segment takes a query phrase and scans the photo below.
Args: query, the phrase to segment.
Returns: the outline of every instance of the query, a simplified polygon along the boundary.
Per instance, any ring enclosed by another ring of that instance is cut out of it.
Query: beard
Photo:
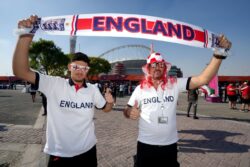
[[[85,80],[85,77],[83,75],[79,74],[77,76],[77,74],[73,76],[71,76],[71,77],[74,82],[81,83]]]
[[[159,71],[155,71],[152,76],[152,79],[155,80],[161,80],[162,79],[163,73],[162,72],[158,70]]]

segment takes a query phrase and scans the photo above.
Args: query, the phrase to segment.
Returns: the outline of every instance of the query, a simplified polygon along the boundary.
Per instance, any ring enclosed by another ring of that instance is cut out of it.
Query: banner
[[[209,87],[213,89],[214,89],[215,92],[214,93],[215,96],[218,96],[219,93],[218,90],[219,92],[218,87],[218,75],[216,74],[209,83]]]
[[[217,48],[217,35],[200,27],[190,24],[170,19],[150,16],[140,15],[127,14],[109,13],[100,14],[89,14],[69,15],[65,16],[45,17],[39,18],[36,24],[30,29],[18,29],[17,33],[21,34],[28,33],[35,33],[37,29],[47,34],[54,35],[84,36],[98,36],[121,37],[141,38],[146,39],[162,41],[182,44],[192,46],[206,48]]]

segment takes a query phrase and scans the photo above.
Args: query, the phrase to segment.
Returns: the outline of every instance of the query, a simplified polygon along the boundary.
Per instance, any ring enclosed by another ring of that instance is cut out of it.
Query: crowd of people
[[[95,83],[99,89],[103,94],[108,87],[111,91],[113,96],[122,97],[126,96],[131,95],[132,92],[137,84],[137,82],[133,82],[133,83],[130,81],[101,81],[103,82],[99,82]]]
[[[246,112],[250,111],[250,85],[248,81],[246,81],[241,84],[229,83],[225,89],[226,93],[225,93],[228,98],[229,108],[234,110],[237,109],[236,104],[239,103],[241,104],[240,111],[242,111]]]
[[[241,82],[230,82],[219,86],[219,96],[224,103],[228,103],[229,109],[236,110],[238,109],[243,112],[247,112],[250,111],[250,82],[246,80],[247,81]],[[237,104],[241,105],[239,106],[241,107],[237,107]]]

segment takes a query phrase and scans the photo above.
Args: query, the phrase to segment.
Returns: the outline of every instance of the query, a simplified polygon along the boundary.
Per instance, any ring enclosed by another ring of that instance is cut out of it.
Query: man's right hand
[[[29,18],[21,20],[18,22],[18,27],[19,29],[24,28],[32,28],[35,22],[36,22],[38,18],[39,17],[35,15],[31,15]],[[22,34],[19,36],[29,36],[33,37],[35,35],[33,34]]]

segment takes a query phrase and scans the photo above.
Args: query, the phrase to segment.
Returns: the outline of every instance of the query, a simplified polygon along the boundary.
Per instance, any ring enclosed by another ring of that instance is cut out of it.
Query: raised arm
[[[34,72],[30,69],[28,57],[29,47],[32,41],[34,35],[29,34],[26,34],[19,36],[16,47],[14,52],[12,65],[13,73],[16,76],[29,82],[34,84],[35,82],[35,72]],[[18,24],[18,28],[30,28],[35,21],[37,20],[37,16],[30,16],[30,18],[23,20],[19,21]]]
[[[209,82],[214,76],[218,71],[223,59],[225,58],[225,56],[219,55],[214,53],[212,58],[209,64],[208,65],[200,75],[192,77],[190,82],[189,89],[192,89],[197,88],[201,86],[209,83]],[[230,49],[232,44],[231,43],[224,35],[221,35],[218,40],[219,40],[219,47],[223,48]]]

